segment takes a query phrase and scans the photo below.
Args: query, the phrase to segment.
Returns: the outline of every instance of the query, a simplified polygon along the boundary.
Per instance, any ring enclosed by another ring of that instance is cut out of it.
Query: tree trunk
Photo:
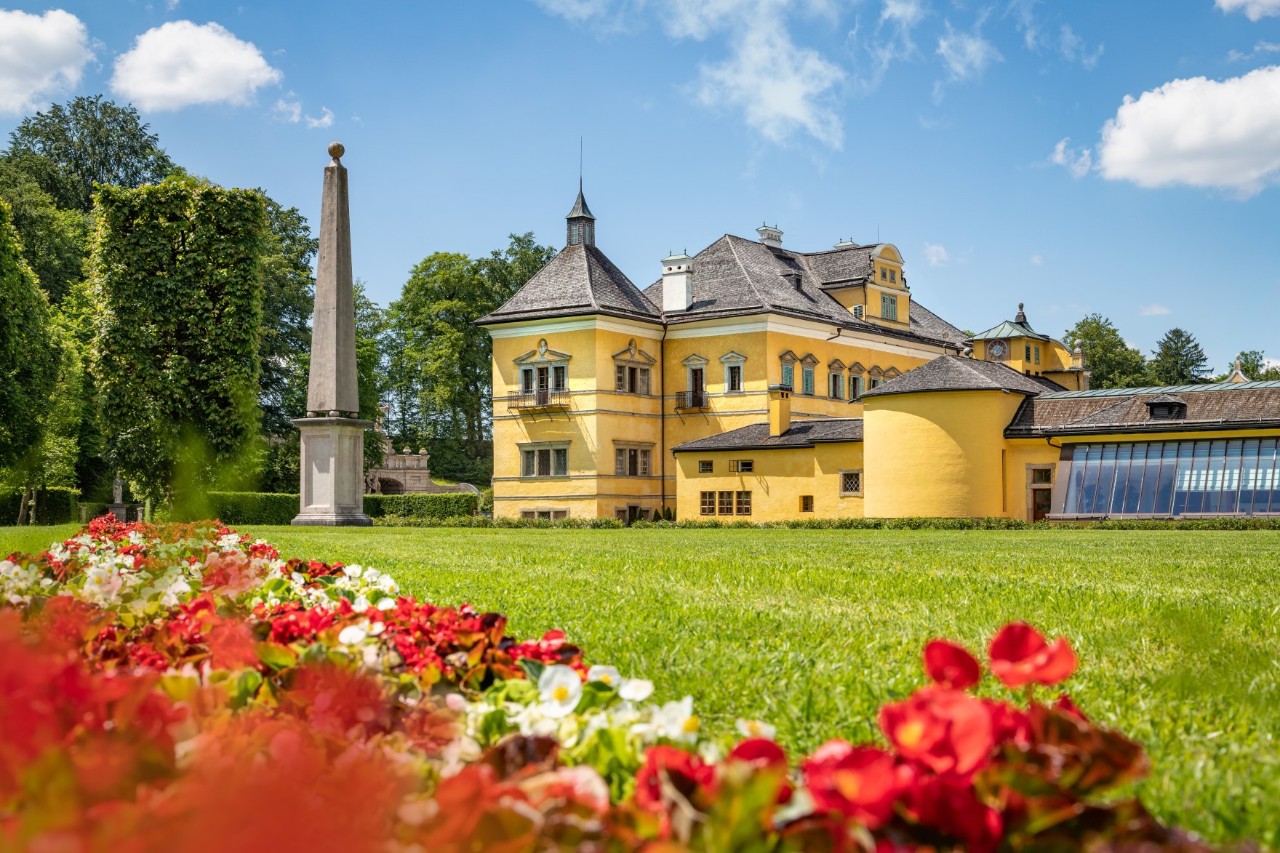
[[[24,485],[21,490],[20,496],[19,515],[18,513],[17,525],[20,526],[27,524],[28,508],[28,498],[30,490]]]

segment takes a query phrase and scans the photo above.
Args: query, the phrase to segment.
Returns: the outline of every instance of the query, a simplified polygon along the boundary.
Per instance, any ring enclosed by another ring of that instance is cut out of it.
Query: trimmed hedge
[[[301,498],[295,493],[213,492],[208,495],[210,514],[227,525],[248,524],[275,525],[288,525],[299,512]],[[394,516],[422,521],[471,516],[478,512],[479,495],[472,493],[442,493],[438,494],[364,495],[364,512],[372,519]]]
[[[80,494],[78,490],[64,487],[52,487],[37,491],[34,517],[29,523],[45,525],[60,524],[79,521],[78,512]],[[0,525],[16,525],[20,509],[21,496],[19,492],[0,494]]]
[[[299,514],[300,498],[299,494],[240,492],[212,492],[207,495],[211,516],[228,525],[254,524],[269,525],[289,525],[293,518]]]
[[[434,520],[477,515],[480,507],[480,495],[473,492],[451,492],[445,493],[389,495],[366,495],[364,499],[364,511],[372,520],[392,516],[418,519],[430,519]]]

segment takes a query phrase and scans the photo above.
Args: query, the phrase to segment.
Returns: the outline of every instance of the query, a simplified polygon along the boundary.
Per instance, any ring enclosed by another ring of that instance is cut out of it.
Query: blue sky
[[[1198,336],[1218,372],[1240,348],[1280,355],[1280,0],[1160,0],[1113,2],[906,0],[554,0],[454,3],[220,3],[195,0],[29,3],[0,1],[0,134],[6,137],[24,114],[82,93],[134,102],[175,161],[223,185],[263,188],[280,203],[299,207],[316,227],[326,144],[341,139],[350,171],[355,271],[383,305],[397,297],[411,266],[435,250],[485,254],[524,230],[559,248],[577,186],[579,137],[585,139],[585,186],[602,249],[642,288],[655,279],[668,250],[699,250],[726,232],[751,237],[763,220],[781,227],[787,247],[819,251],[844,238],[892,241],[905,253],[913,296],[959,326],[979,331],[1013,315],[1021,300],[1034,327],[1056,336],[1089,311],[1108,315],[1132,344],[1149,353],[1165,330],[1178,325]]]

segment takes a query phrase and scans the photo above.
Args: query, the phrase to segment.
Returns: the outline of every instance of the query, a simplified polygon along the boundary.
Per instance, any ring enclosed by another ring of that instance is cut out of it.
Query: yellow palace
[[[904,257],[894,245],[845,242],[817,253],[784,249],[780,230],[762,225],[755,241],[727,234],[693,256],[678,254],[662,259],[661,278],[641,291],[596,247],[594,218],[580,190],[568,217],[566,246],[509,301],[479,321],[493,339],[494,508],[496,517],[649,519],[673,512],[677,518],[764,521],[812,517],[1006,517],[1027,519],[1280,514],[1280,383],[1245,380],[1169,388],[1092,390],[1082,356],[1032,328],[1023,312],[971,338],[915,301],[904,273]]]

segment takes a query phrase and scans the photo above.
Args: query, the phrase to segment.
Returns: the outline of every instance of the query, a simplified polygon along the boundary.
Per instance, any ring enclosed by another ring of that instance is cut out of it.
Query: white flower
[[[349,645],[353,645],[361,643],[367,637],[367,632],[364,627],[357,625],[350,625],[342,630],[338,637],[339,642]]]
[[[573,712],[581,696],[582,684],[580,677],[572,668],[559,664],[546,666],[538,680],[538,689],[542,704],[541,710],[544,715],[554,718],[564,717]]]
[[[606,665],[595,665],[589,668],[587,676],[588,682],[600,682],[612,687],[617,687],[621,681],[621,677],[618,671],[615,667]]]
[[[395,600],[389,597],[386,597],[379,600],[376,605],[376,608],[381,611],[388,611],[394,609],[397,604]]]
[[[360,595],[352,602],[352,610],[358,613],[362,613],[368,610],[371,605],[367,597]]]
[[[699,718],[693,714],[693,700],[691,696],[686,696],[682,700],[666,703],[653,716],[653,727],[656,734],[660,737],[679,742],[692,743],[696,741],[700,723]]]
[[[754,720],[738,719],[736,722],[736,729],[742,736],[750,738],[764,738],[772,740],[776,735],[776,727],[762,721]]]
[[[631,702],[643,702],[651,696],[654,690],[653,682],[642,679],[627,679],[622,682],[618,694],[621,699]]]
[[[351,578],[358,578],[362,575],[364,570],[362,566],[358,565],[348,565],[343,567],[343,571],[345,575]]]

